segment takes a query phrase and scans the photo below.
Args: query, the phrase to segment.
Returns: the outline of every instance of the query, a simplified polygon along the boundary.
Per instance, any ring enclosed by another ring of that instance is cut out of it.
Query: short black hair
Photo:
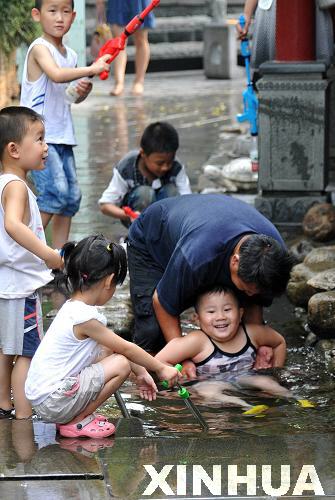
[[[145,129],[141,138],[140,145],[146,155],[149,155],[153,153],[175,153],[179,146],[179,139],[178,134],[176,130],[172,125],[167,122],[155,122],[148,125]]]
[[[41,10],[41,8],[43,4],[43,0],[35,0],[35,8],[39,10]],[[74,9],[74,0],[72,0],[72,9]]]
[[[39,121],[44,123],[43,117],[30,108],[19,106],[11,106],[3,108],[0,112],[0,159],[2,159],[6,147],[10,142],[21,143],[28,130],[30,124]]]
[[[215,284],[202,289],[201,289],[197,296],[194,306],[196,312],[198,312],[199,304],[203,296],[207,294],[226,294],[224,293],[230,294],[234,297],[239,308],[240,306],[241,308],[240,304],[239,299],[232,289],[228,287],[219,284]]]
[[[122,246],[112,242],[100,234],[86,237],[76,244],[75,242],[69,242],[64,245],[62,249],[64,257],[64,268],[63,272],[58,273],[56,279],[57,284],[60,288],[65,287],[68,292],[72,293],[78,290],[88,289],[105,277],[114,273],[114,284],[122,284],[127,274],[127,263],[126,252]]]
[[[271,237],[263,234],[251,234],[242,243],[239,250],[239,265],[237,274],[244,282],[255,284],[261,293],[276,295],[280,295],[285,292],[290,275],[291,270],[294,262],[293,258],[289,253],[278,241]]]

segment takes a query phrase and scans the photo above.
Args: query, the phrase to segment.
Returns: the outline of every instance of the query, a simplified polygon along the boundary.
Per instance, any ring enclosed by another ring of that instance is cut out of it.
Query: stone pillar
[[[331,80],[327,74],[327,66],[323,61],[315,61],[315,0],[277,0],[276,35],[276,60],[265,63],[260,66],[262,77],[257,84],[259,92],[259,195],[256,199],[255,206],[276,224],[300,225],[305,212],[316,202],[325,202],[328,198],[327,193],[329,189],[330,113],[330,97],[329,89]]]
[[[328,181],[327,135],[328,128],[326,64],[318,62],[288,64],[269,62],[261,65],[263,77],[257,84],[259,92],[259,195],[256,200],[256,207],[276,224],[300,224],[305,213],[313,203],[326,201],[326,188]]]

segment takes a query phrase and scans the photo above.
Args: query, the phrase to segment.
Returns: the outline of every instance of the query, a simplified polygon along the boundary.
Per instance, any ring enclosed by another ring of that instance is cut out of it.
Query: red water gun
[[[139,214],[134,211],[128,206],[123,206],[122,208],[125,213],[130,219],[134,220],[138,218]]]
[[[107,41],[99,50],[98,59],[104,55],[109,54],[111,55],[111,58],[106,62],[110,64],[117,56],[121,50],[124,50],[127,38],[131,35],[138,30],[143,23],[145,18],[160,2],[160,0],[152,0],[150,4],[139,14],[136,16],[128,23],[123,32],[119,37],[113,38]],[[100,79],[104,80],[108,78],[109,72],[105,71],[100,74]]]

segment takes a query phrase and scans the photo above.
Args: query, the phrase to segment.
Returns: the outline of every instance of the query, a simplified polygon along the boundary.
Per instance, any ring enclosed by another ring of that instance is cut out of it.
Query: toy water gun
[[[138,218],[139,214],[131,209],[129,206],[123,206],[122,208],[124,212],[130,219],[134,220]]]
[[[112,38],[105,43],[100,49],[98,55],[98,59],[104,55],[108,54],[112,57],[106,62],[111,63],[115,59],[121,50],[124,50],[126,43],[127,38],[139,29],[143,23],[145,18],[160,2],[160,0],[152,0],[150,4],[139,14],[137,15],[128,23],[123,32],[119,37]],[[105,71],[100,74],[100,80],[107,80],[109,72]]]
[[[177,382],[178,391],[178,395],[183,399],[186,405],[189,409],[195,418],[203,429],[203,430],[208,431],[208,427],[207,423],[202,416],[198,409],[190,399],[190,394],[186,388],[182,386]],[[169,386],[168,381],[162,381],[161,384],[166,390]],[[182,364],[176,364],[175,367],[180,373],[182,369]]]
[[[250,124],[250,132],[252,136],[257,136],[258,132],[258,100],[255,92],[253,86],[250,73],[250,58],[251,54],[249,44],[249,40],[246,35],[241,41],[241,54],[244,59],[245,63],[246,72],[247,80],[247,88],[243,92],[243,98],[244,112],[237,115],[237,120],[240,122],[248,121]],[[239,23],[242,29],[244,28],[245,24],[245,18],[243,14],[239,18]]]

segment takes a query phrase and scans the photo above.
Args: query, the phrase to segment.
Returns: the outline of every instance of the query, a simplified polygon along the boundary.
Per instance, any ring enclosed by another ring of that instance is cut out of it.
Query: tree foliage
[[[24,43],[29,44],[37,35],[38,30],[37,26],[33,21],[31,17],[31,10],[34,5],[34,0],[0,0],[0,51],[8,56],[14,49]]]

